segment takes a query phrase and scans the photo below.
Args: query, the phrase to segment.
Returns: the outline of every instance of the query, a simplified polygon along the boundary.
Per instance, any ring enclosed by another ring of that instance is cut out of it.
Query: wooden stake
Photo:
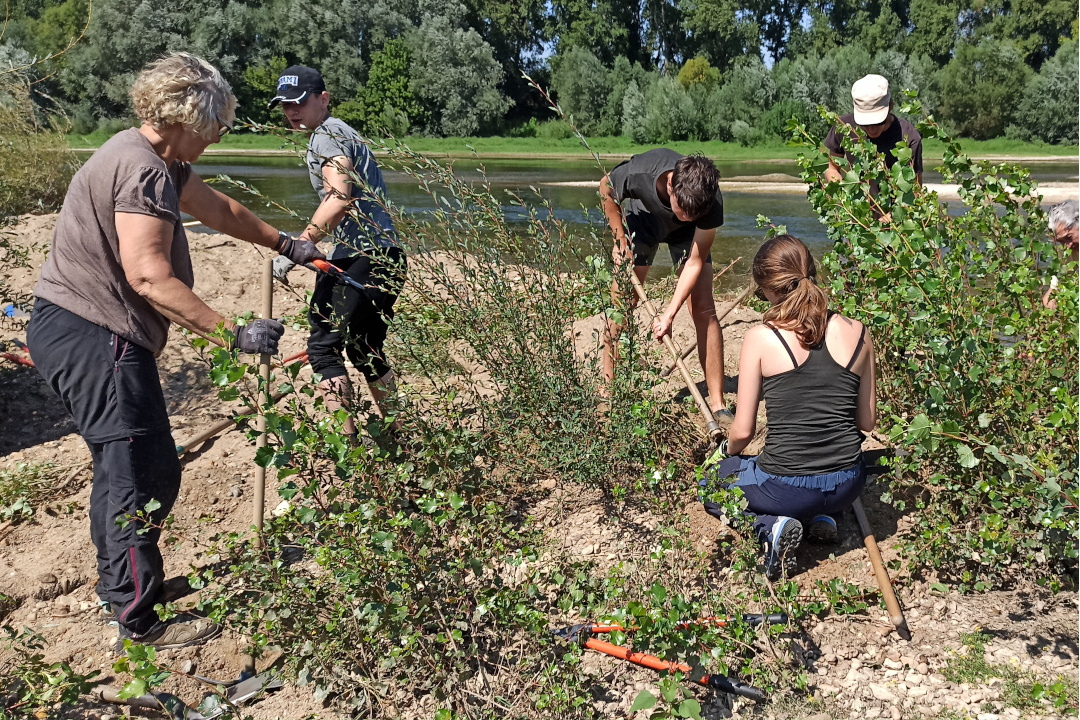
[[[257,452],[267,446],[265,409],[269,403],[271,354],[265,353],[260,355],[260,390],[258,400],[259,411],[256,421],[256,429],[258,433],[256,444]],[[264,518],[265,477],[266,473],[265,467],[255,465],[255,488],[253,502],[253,519],[257,533],[255,541],[257,547],[261,547]],[[273,315],[273,269],[272,258],[268,256],[264,262],[263,283],[263,300],[262,317],[269,320]]]

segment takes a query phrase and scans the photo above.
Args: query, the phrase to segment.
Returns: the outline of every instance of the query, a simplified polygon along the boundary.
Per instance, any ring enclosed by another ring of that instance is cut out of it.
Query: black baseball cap
[[[268,107],[272,109],[280,102],[300,103],[310,94],[319,94],[326,90],[322,75],[316,70],[306,66],[295,65],[288,68],[280,75],[277,84],[277,95],[269,102]]]

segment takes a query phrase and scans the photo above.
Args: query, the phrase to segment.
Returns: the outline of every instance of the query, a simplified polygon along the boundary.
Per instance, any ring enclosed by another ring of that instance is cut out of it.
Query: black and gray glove
[[[238,349],[244,353],[257,354],[276,354],[278,349],[278,341],[284,332],[284,325],[279,321],[272,319],[255,319],[236,329],[233,342],[233,349]]]
[[[280,254],[296,264],[305,264],[314,259],[325,259],[325,255],[319,250],[315,243],[308,240],[294,239],[283,232],[279,232],[279,240],[274,249]]]
[[[279,255],[273,258],[272,264],[274,277],[283,283],[288,284],[287,277],[288,272],[298,264],[294,262],[284,255]]]

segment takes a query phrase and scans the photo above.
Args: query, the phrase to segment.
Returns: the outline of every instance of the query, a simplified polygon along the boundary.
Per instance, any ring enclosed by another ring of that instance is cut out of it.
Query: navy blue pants
[[[160,532],[137,520],[125,522],[126,517],[140,513],[153,499],[158,506],[146,515],[152,525],[160,525],[168,516],[180,490],[181,466],[175,450],[155,359],[150,351],[47,301],[38,300],[27,333],[28,348],[39,372],[69,410],[91,452],[93,463],[93,483],[90,500],[90,533],[97,551],[98,576],[97,595],[115,609],[119,623],[134,634],[146,634],[160,621],[154,609],[164,580],[163,560],[158,547]]]
[[[752,518],[754,532],[760,543],[764,544],[779,516],[792,517],[807,525],[818,514],[836,514],[851,506],[859,496],[865,484],[866,474],[861,464],[848,472],[855,476],[827,491],[793,485],[755,469],[756,459],[737,456],[725,459],[701,481],[701,486],[705,488],[710,480],[735,477],[735,481],[725,487],[739,487],[748,501],[747,515]],[[714,502],[704,502],[705,511],[717,518],[723,518],[721,509]],[[821,477],[829,476],[807,476],[807,479]]]

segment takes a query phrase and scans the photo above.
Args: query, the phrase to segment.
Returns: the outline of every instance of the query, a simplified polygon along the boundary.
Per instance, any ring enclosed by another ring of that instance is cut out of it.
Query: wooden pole
[[[706,429],[711,439],[718,444],[723,435],[718,423],[710,407],[701,394],[681,357],[680,351],[673,341],[669,333],[662,338],[662,342],[672,355],[688,389],[695,401],[706,423]],[[632,266],[628,272],[635,291],[651,320],[654,320],[657,314]]]
[[[901,637],[907,641],[911,641],[911,634],[906,624],[906,620],[895,595],[888,572],[884,565],[874,536],[867,519],[861,500],[857,498],[852,506],[857,518],[864,541],[865,546],[873,568],[877,583],[884,599],[892,623]]]
[[[265,353],[260,355],[260,376],[261,380],[258,401],[259,410],[256,422],[256,429],[258,433],[256,444],[257,451],[267,446],[265,408],[269,405],[271,354]],[[266,474],[265,468],[256,464],[255,475],[255,488],[253,502],[253,520],[256,527],[256,546],[261,548],[264,517],[265,478]],[[264,262],[263,283],[263,300],[262,317],[269,320],[273,315],[273,269],[272,258],[268,256]]]
[[[755,290],[756,284],[751,280],[747,288],[730,304],[717,316],[717,323],[721,322]],[[697,346],[696,338],[681,354],[681,359],[685,361],[694,351]],[[667,378],[677,365],[672,361],[661,373],[661,377]]]

